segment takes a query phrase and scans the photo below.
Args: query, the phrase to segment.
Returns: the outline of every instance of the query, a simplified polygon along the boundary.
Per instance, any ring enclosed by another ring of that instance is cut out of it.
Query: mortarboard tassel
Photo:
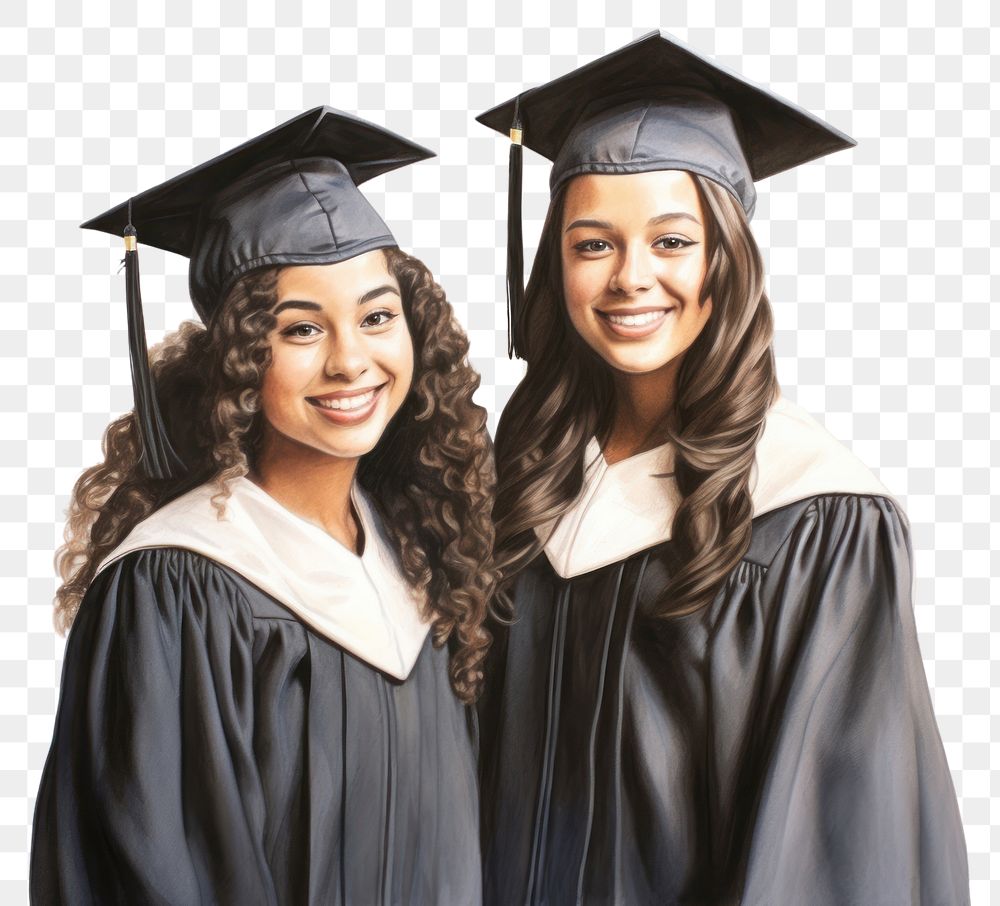
[[[507,305],[508,327],[508,358],[523,357],[524,349],[519,321],[523,306],[524,287],[523,278],[522,199],[522,128],[518,98],[515,102],[514,116],[510,131],[507,232]]]
[[[135,412],[138,423],[142,450],[140,464],[147,476],[154,479],[178,479],[188,471],[170,443],[160,411],[150,371],[141,300],[136,231],[132,223],[130,200],[128,214],[128,223],[124,230],[125,254],[123,262],[125,268],[129,345]]]

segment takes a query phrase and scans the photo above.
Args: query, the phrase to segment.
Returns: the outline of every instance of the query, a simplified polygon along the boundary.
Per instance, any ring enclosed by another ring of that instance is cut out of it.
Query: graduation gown
[[[353,497],[366,540],[359,558],[315,526],[291,513],[246,479],[237,479],[222,522],[211,505],[212,487],[198,488],[151,515],[104,564],[84,600],[68,641],[55,733],[37,798],[31,868],[32,902],[50,904],[475,904],[481,896],[473,720],[448,685],[448,649],[435,649],[416,602],[401,577],[373,507],[357,492]]]
[[[669,537],[677,497],[669,445],[608,467],[592,441],[583,491],[571,510],[547,533],[546,551],[520,576],[514,589],[515,623],[498,634],[480,711],[484,896],[488,904],[743,904],[747,906],[950,906],[969,902],[967,862],[956,798],[931,706],[911,610],[910,550],[905,517],[871,474],[799,408],[783,400],[771,410],[758,450],[751,545],[710,606],[690,616],[660,621],[648,615],[677,564]]]

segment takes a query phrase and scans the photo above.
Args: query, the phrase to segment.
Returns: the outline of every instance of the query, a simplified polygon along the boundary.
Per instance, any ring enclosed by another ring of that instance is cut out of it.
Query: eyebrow
[[[686,212],[668,212],[653,217],[648,222],[646,226],[657,225],[667,221],[679,219],[688,220],[696,224],[700,224],[696,217]],[[566,228],[565,232],[569,232],[574,229],[581,228],[588,228],[610,230],[614,228],[610,222],[591,219],[579,219],[574,221]]]
[[[569,232],[578,228],[592,228],[610,230],[613,228],[611,223],[604,221],[589,219],[578,219],[573,222],[566,228],[565,232]]]
[[[319,311],[323,308],[318,303],[300,300],[287,300],[282,302],[273,309],[272,315],[276,315],[287,309],[294,308]]]
[[[666,221],[678,219],[687,220],[699,225],[701,224],[696,217],[686,212],[669,212],[654,217],[649,220],[647,225],[656,225]]]
[[[398,290],[394,286],[386,284],[372,289],[363,294],[358,300],[358,306],[363,305],[386,293],[399,294]]]
[[[314,311],[322,311],[322,306],[315,302],[295,299],[283,301],[272,310],[272,315],[276,315],[285,310],[293,308]],[[400,294],[396,288],[390,285],[382,285],[368,291],[358,298],[357,304],[361,306],[386,293]]]

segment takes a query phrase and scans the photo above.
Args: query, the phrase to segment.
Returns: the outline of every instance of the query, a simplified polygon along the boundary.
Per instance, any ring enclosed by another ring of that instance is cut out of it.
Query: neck
[[[667,441],[669,422],[675,404],[677,376],[683,356],[678,356],[656,371],[640,374],[614,372],[615,394],[615,413],[610,435],[604,449],[605,460],[610,464],[653,448]]]
[[[248,477],[285,508],[321,528],[350,550],[359,553],[359,527],[351,505],[350,492],[359,460],[339,458],[294,441],[265,425],[264,438],[254,466]]]

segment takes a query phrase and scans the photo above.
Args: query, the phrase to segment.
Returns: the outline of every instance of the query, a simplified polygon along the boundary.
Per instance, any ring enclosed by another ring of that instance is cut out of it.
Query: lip
[[[318,413],[329,421],[339,426],[356,426],[366,421],[373,414],[381,399],[388,384],[384,384],[344,391],[338,391],[314,397],[307,397],[307,401]],[[346,410],[327,409],[318,404],[317,400],[328,400],[343,399],[361,395],[373,390],[375,391],[371,400],[365,405],[356,409]]]
[[[379,389],[386,385],[384,384],[373,385],[345,390],[336,391],[320,395],[315,395],[307,399],[328,400],[332,400],[348,398],[366,393],[372,390]]]
[[[631,339],[643,339],[656,332],[666,321],[668,316],[677,310],[675,306],[647,306],[643,307],[604,310],[595,309],[600,322],[609,333],[616,337]],[[659,317],[647,324],[633,326],[614,323],[608,316],[622,316],[648,314],[656,312],[663,314]]]

